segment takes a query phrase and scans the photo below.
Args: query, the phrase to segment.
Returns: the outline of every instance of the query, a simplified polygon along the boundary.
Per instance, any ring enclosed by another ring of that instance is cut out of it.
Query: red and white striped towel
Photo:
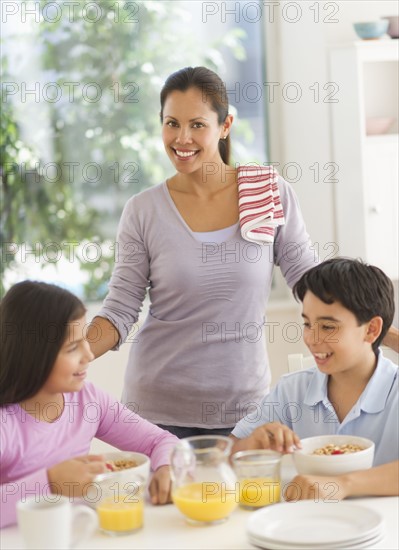
[[[275,228],[280,225],[284,225],[285,221],[277,183],[278,179],[278,172],[271,166],[238,166],[237,176],[239,199],[239,217],[242,237],[246,240],[260,244],[269,244],[274,242],[274,238]]]

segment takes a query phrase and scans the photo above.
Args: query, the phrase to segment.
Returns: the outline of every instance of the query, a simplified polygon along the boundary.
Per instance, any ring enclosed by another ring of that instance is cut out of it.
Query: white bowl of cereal
[[[145,489],[148,483],[150,472],[150,460],[148,456],[138,452],[116,451],[102,454],[106,462],[108,471],[96,476],[93,483],[89,485],[86,493],[84,499],[87,504],[96,505],[105,495],[117,495],[127,493],[133,494],[139,490]]]
[[[301,439],[302,448],[294,451],[293,456],[294,462],[298,473],[308,475],[320,475],[324,476],[333,475],[338,475],[358,470],[362,470],[371,468],[373,464],[375,446],[373,441],[362,437],[346,435],[326,435]]]

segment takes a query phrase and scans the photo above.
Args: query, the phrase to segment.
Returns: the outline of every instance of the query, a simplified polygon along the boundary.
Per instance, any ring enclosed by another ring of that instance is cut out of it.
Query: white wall
[[[315,22],[315,1],[279,2],[279,8],[275,10],[276,18],[274,22],[265,16],[267,81],[279,83],[275,100],[268,103],[270,130],[271,159],[284,167],[289,163],[298,163],[302,171],[302,178],[293,185],[298,195],[307,226],[313,241],[320,244],[321,257],[330,251],[328,244],[336,241],[333,195],[333,183],[315,182],[315,168],[309,168],[318,162],[322,179],[329,174],[323,168],[325,164],[332,161],[331,129],[329,107],[327,94],[334,91],[334,85],[329,85],[328,48],[334,44],[358,40],[351,24],[357,21],[374,20],[387,15],[397,15],[399,4],[395,1],[378,0],[364,1],[345,1],[319,2],[319,22]],[[290,102],[294,97],[295,85],[303,94],[297,102]],[[301,16],[291,5],[300,5]],[[285,85],[287,93],[285,99],[281,91]],[[317,101],[317,86],[320,93]],[[339,92],[333,97],[339,99]],[[326,22],[331,19],[338,22]]]
[[[335,246],[339,248],[337,240],[334,201],[334,184],[315,180],[315,162],[319,165],[320,181],[329,175],[323,168],[325,164],[333,161],[332,146],[332,132],[329,109],[328,94],[334,91],[334,83],[330,84],[328,57],[329,48],[337,44],[359,40],[353,28],[353,22],[377,20],[382,17],[399,14],[399,3],[395,0],[377,0],[363,1],[318,1],[319,22],[316,22],[315,1],[279,2],[279,7],[274,10],[274,20],[264,10],[264,18],[266,42],[266,71],[267,81],[277,83],[274,101],[268,101],[269,137],[271,160],[279,162],[283,168],[292,163],[300,166],[302,173],[300,180],[292,183],[297,194],[310,236],[318,248],[321,259],[325,259]],[[394,281],[396,296],[396,313],[394,324],[399,325],[398,281]],[[303,93],[298,102],[290,102],[295,86]],[[288,98],[281,93],[285,85]],[[300,13],[294,8],[289,6],[300,5]],[[292,177],[293,172],[288,170],[285,175]],[[339,99],[340,90],[332,97]],[[319,98],[315,95],[318,86]],[[286,297],[293,304],[292,297]]]

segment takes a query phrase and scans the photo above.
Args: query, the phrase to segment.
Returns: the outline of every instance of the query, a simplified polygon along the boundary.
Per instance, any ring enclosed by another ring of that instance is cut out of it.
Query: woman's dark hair
[[[307,271],[293,287],[293,295],[302,302],[307,291],[311,292],[327,305],[337,301],[355,315],[359,325],[366,323],[376,316],[380,316],[383,321],[382,333],[373,344],[372,349],[376,352],[393,321],[395,309],[393,284],[380,268],[363,263],[360,259],[334,258],[321,263]]]
[[[24,281],[13,286],[6,294],[0,304],[0,320],[1,326],[0,341],[0,405],[18,403],[35,395],[42,387],[50,374],[59,352],[66,339],[68,330],[68,323],[81,318],[85,313],[85,308],[82,302],[70,292],[57,286],[40,282]]]
[[[201,91],[204,102],[210,100],[213,111],[217,113],[219,125],[223,124],[228,114],[228,99],[226,89],[224,83],[216,73],[205,67],[200,66],[198,67],[186,67],[171,74],[167,79],[161,91],[160,97],[161,107],[160,117],[162,123],[164,104],[169,94],[174,91],[179,91],[184,92],[191,88],[196,88]],[[219,152],[224,163],[228,165],[230,158],[230,135],[225,139],[219,139]]]

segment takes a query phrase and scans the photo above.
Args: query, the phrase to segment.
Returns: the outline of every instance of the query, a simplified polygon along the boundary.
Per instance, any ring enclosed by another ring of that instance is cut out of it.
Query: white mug
[[[98,526],[98,520],[95,511],[83,505],[73,505],[67,497],[58,495],[44,496],[37,495],[25,498],[17,503],[17,509],[18,525],[27,549],[38,550],[64,550],[73,548],[80,542],[91,535]]]

